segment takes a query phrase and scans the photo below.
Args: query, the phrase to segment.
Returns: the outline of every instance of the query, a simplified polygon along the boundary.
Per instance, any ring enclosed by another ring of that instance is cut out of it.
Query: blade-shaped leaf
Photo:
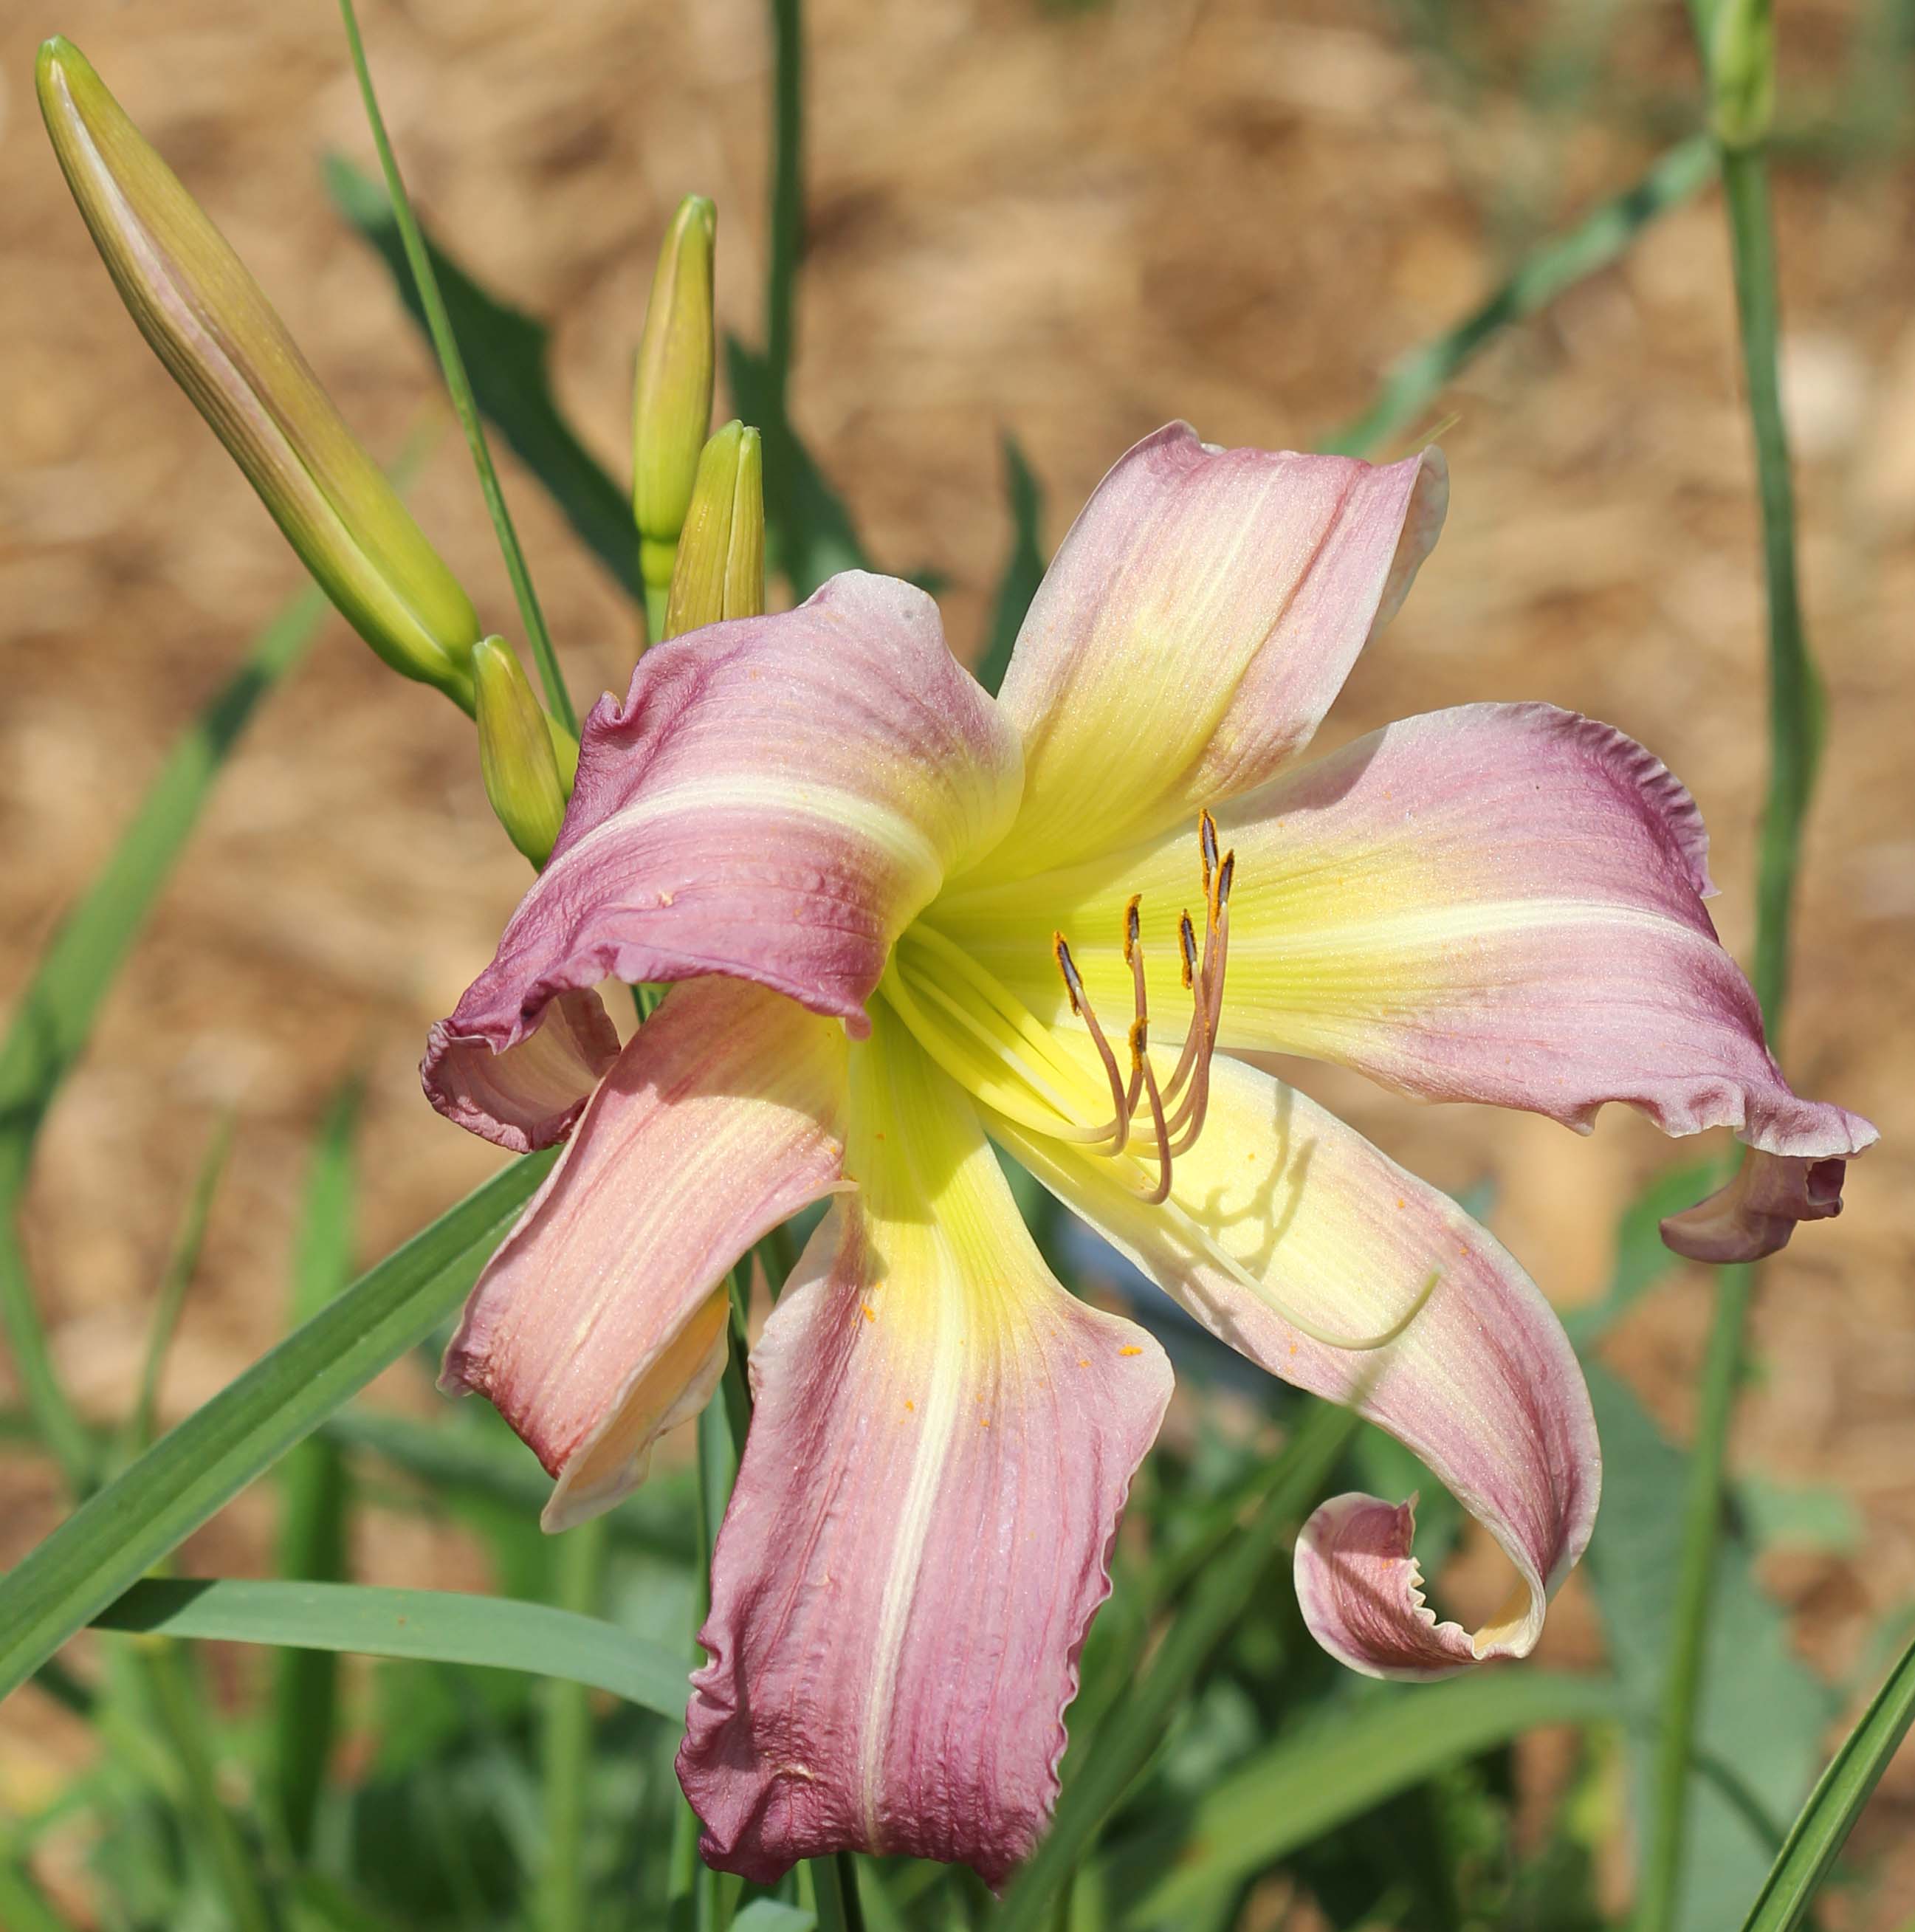
[[[335,1095],[318,1138],[307,1184],[295,1255],[292,1314],[295,1323],[314,1317],[349,1284],[356,1225],[353,1151],[360,1103],[360,1084],[352,1079]],[[297,1649],[278,1660],[273,1704],[273,1795],[290,1846],[302,1858],[308,1852],[337,1729],[337,1665],[323,1652]],[[322,1434],[317,1434],[288,1454],[279,1470],[281,1505],[278,1567],[281,1576],[311,1582],[345,1581],[350,1544],[348,1478],[343,1452]]]
[[[0,1697],[7,1694],[79,1629],[370,1379],[419,1342],[460,1303],[486,1258],[556,1158],[549,1152],[516,1160],[392,1255],[158,1442],[115,1480],[99,1491],[0,1581]]]
[[[1690,1163],[1657,1174],[1625,1209],[1617,1228],[1616,1253],[1608,1286],[1600,1300],[1565,1312],[1562,1324],[1578,1352],[1586,1352],[1619,1320],[1634,1302],[1679,1265],[1679,1258],[1663,1244],[1660,1234],[1660,1221],[1701,1199],[1719,1180],[1719,1162]]]
[[[1684,1932],[1711,1932],[1736,1922],[1770,1864],[1775,1842],[1751,1809],[1783,1820],[1791,1815],[1814,1772],[1830,1710],[1828,1694],[1793,1654],[1783,1614],[1760,1588],[1745,1540],[1725,1539],[1716,1587],[1717,1617],[1705,1673],[1689,1795],[1691,1813],[1687,1874],[1676,1924]],[[1646,1712],[1659,1711],[1684,1525],[1670,1500],[1682,1495],[1687,1457],[1664,1441],[1629,1389],[1598,1364],[1585,1368],[1604,1452],[1604,1503],[1586,1562],[1626,1706]],[[1638,1802],[1646,1802],[1655,1740],[1646,1735],[1631,1742]],[[1703,1773],[1702,1760],[1733,1768],[1735,1788]]]
[[[557,408],[547,364],[550,331],[544,323],[493,297],[449,257],[428,230],[426,245],[479,409],[497,428],[515,454],[545,488],[579,537],[635,601],[641,597],[637,538],[626,495],[587,449]],[[426,319],[407,265],[398,224],[384,188],[335,154],[323,162],[326,186],[342,217],[380,254],[406,307],[423,332]]]
[[[42,1442],[56,1454],[76,1487],[83,1487],[92,1472],[93,1448],[56,1378],[17,1234],[15,1217],[40,1126],[58,1090],[86,1046],[100,1006],[189,836],[227,758],[260,702],[294,667],[308,646],[328,607],[322,593],[311,587],[296,596],[263,631],[243,663],[176,743],[105,866],[62,924],[28,984],[0,1050],[0,1309],[20,1378]]]
[[[767,468],[767,551],[768,566],[787,577],[795,600],[807,597],[826,579],[840,571],[871,567],[845,502],[788,424],[785,427],[788,478],[774,490],[774,477]],[[778,407],[764,358],[731,336],[725,341],[728,376],[735,410],[746,422],[759,424],[769,437],[773,426],[768,418]]]
[[[1910,1643],[1819,1780],[1795,1822],[1745,1923],[1745,1932],[1790,1932],[1801,1922],[1858,1817],[1915,1719],[1915,1643]]]
[[[1007,496],[1013,524],[1013,544],[997,590],[991,632],[976,671],[980,682],[994,696],[1000,688],[1026,613],[1046,572],[1046,559],[1041,541],[1042,490],[1016,438],[1007,434],[1002,442]]]
[[[686,1702],[688,1666],[682,1660],[608,1622],[545,1604],[461,1592],[275,1580],[161,1579],[138,1582],[94,1620],[96,1628],[499,1668],[579,1682],[671,1718],[682,1718]]]
[[[1597,1722],[1617,1715],[1616,1687],[1612,1678],[1506,1668],[1436,1684],[1394,1687],[1318,1708],[1291,1731],[1212,1786],[1174,1832],[1132,1842],[1102,1861],[1092,1876],[1094,1889],[1121,1904],[1115,1922],[1125,1928],[1179,1927],[1220,1892],[1227,1894],[1276,1861],[1439,1771],[1543,1725]]]

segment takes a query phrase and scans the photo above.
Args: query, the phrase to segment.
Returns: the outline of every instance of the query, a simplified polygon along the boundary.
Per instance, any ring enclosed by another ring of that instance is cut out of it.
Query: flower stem
[[[1820,687],[1807,652],[1797,584],[1793,496],[1777,370],[1779,312],[1766,158],[1760,146],[1724,150],[1721,157],[1746,384],[1758,473],[1769,614],[1768,667],[1770,766],[1758,857],[1757,933],[1752,976],[1772,1048],[1779,1036],[1787,988],[1790,931],[1804,818],[1814,777],[1820,726]],[[1707,1650],[1721,1521],[1727,1440],[1739,1384],[1754,1278],[1751,1269],[1739,1267],[1720,1270],[1685,1512],[1684,1539],[1637,1932],[1668,1932],[1676,1924],[1687,1837],[1689,1769]]]
[[[545,1828],[538,1918],[540,1932],[578,1932],[586,1924],[590,1896],[584,1861],[585,1816],[590,1783],[593,1727],[588,1686],[555,1678],[542,1686],[543,1712],[541,1739]],[[599,1612],[609,1534],[607,1520],[600,1516],[569,1532],[558,1540],[557,1600],[560,1607],[588,1616]]]
[[[555,716],[576,737],[579,718],[566,688],[489,449],[473,390],[433,266],[400,172],[379,108],[353,0],[339,0],[342,20],[369,124],[403,244],[452,400],[464,430],[549,706]]]

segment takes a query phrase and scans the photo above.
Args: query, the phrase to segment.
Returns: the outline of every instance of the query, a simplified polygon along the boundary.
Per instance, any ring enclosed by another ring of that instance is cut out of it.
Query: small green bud
[[[515,846],[536,866],[542,866],[556,842],[563,819],[567,789],[562,778],[557,740],[571,737],[561,725],[555,730],[536,696],[516,655],[502,640],[494,636],[475,646],[471,658],[482,770],[488,800]],[[572,755],[575,771],[578,748],[573,742]]]
[[[761,614],[765,609],[764,501],[761,432],[734,420],[717,431],[704,446],[680,542],[662,635],[667,638],[724,620]]]
[[[1738,149],[1754,146],[1766,138],[1772,121],[1775,87],[1775,33],[1772,0],[1716,0],[1709,30],[1707,63],[1711,130],[1724,148]]]
[[[473,702],[468,659],[479,628],[470,600],[343,421],[257,284],[189,193],[135,128],[80,50],[57,36],[41,46],[35,74],[41,108],[60,165],[119,293],[147,340],[233,457],[313,576],[359,633],[395,670],[442,689],[469,711]]]
[[[638,357],[635,388],[633,509],[641,542],[641,573],[648,589],[662,595],[670,583],[675,547],[690,501],[700,454],[709,430],[715,364],[713,286],[716,209],[710,200],[690,195],[680,203],[660,250]]]

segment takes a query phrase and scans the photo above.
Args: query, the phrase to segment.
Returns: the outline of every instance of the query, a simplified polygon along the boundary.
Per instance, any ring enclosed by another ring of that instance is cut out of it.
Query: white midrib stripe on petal
[[[929,1385],[917,1402],[918,1436],[909,1480],[899,1511],[875,1636],[870,1696],[863,1733],[860,1800],[868,1843],[875,1851],[884,1848],[878,1810],[899,1663],[921,1565],[958,1417],[965,1381],[962,1308],[965,1300],[954,1278],[956,1264],[941,1233],[932,1233],[926,1241],[940,1264],[923,1287],[934,1301],[933,1332],[928,1349]],[[879,1318],[911,1319],[917,1312],[881,1306]]]
[[[854,791],[799,778],[730,773],[683,781],[644,794],[593,828],[561,856],[565,864],[602,842],[613,841],[632,826],[686,813],[732,812],[743,808],[790,818],[807,818],[863,838],[890,858],[926,892],[934,890],[942,878],[943,861],[935,842],[903,814]]]

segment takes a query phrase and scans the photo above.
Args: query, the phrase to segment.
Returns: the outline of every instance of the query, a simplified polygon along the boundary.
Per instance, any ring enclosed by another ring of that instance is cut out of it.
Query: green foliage
[[[1715,1624],[1702,1682],[1694,1750],[1730,1779],[1688,1778],[1691,1850],[1675,1924],[1688,1932],[1710,1932],[1734,1922],[1761,1882],[1788,1819],[1813,1775],[1832,1706],[1829,1695],[1793,1654],[1784,1617],[1756,1580],[1750,1545],[1732,1534],[1718,1547]],[[1598,1364],[1586,1366],[1605,1456],[1604,1502],[1587,1559],[1617,1679],[1631,1708],[1661,1714],[1663,1672],[1676,1616],[1685,1524],[1670,1502],[1682,1494],[1688,1458],[1664,1441],[1628,1388]],[[1642,1734],[1632,1748],[1637,1816],[1644,1820],[1654,1802],[1655,1730]]]
[[[675,1719],[683,1714],[684,1672],[677,1660],[601,1621],[548,1606],[474,1594],[284,1581],[151,1580],[136,1585],[92,1620],[97,1628],[515,1670],[587,1684]]]
[[[1906,1648],[1881,1688],[1822,1775],[1792,1828],[1746,1921],[1744,1932],[1788,1932],[1801,1923],[1824,1879],[1829,1875],[1854,1823],[1915,1720],[1915,1643]]]
[[[0,1695],[13,1688],[142,1574],[380,1371],[413,1347],[460,1303],[496,1243],[552,1162],[549,1154],[518,1160],[413,1238],[165,1436],[118,1478],[98,1492],[0,1581]]]
[[[641,1494],[554,1550],[533,1528],[548,1484],[501,1423],[477,1404],[426,1421],[350,1406],[371,1376],[403,1360],[442,1324],[547,1168],[551,1156],[517,1162],[352,1283],[354,1094],[342,1093],[320,1130],[293,1268],[293,1331],[279,1347],[150,1449],[151,1390],[204,1231],[212,1162],[182,1231],[131,1432],[139,1460],[112,1473],[53,1375],[14,1227],[36,1132],[252,707],[296,662],[321,609],[302,598],[176,750],[125,841],[30,982],[0,1054],[0,1299],[26,1406],[9,1441],[37,1440],[79,1492],[98,1492],[0,1584],[0,1688],[29,1678],[97,1729],[96,1768],[0,1844],[0,1920],[32,1932],[64,1924],[25,1862],[44,1835],[78,1816],[101,1821],[92,1866],[114,1927],[341,1931],[668,1925],[674,1932],[1202,1928],[1261,1922],[1253,1891],[1287,1874],[1329,1924],[1403,1932],[1592,1932],[1601,1812],[1618,1754],[1625,1756],[1640,1835],[1675,1846],[1660,1869],[1685,1874],[1672,1927],[1798,1924],[1915,1711],[1915,1652],[1905,1654],[1784,1837],[1784,1820],[1808,1784],[1830,1699],[1795,1658],[1751,1561],[1756,1546],[1805,1535],[1841,1547],[1855,1534],[1839,1498],[1744,1480],[1734,1531],[1671,1507],[1691,1482],[1706,1506],[1719,1467],[1737,1350],[1730,1346],[1702,1456],[1665,1444],[1625,1387],[1590,1372],[1608,1462],[1590,1574],[1608,1634],[1610,1669],[1502,1669],[1434,1686],[1373,1685],[1337,1671],[1307,1641],[1289,1585],[1288,1541],[1327,1489],[1421,1492],[1421,1559],[1433,1570],[1464,1522],[1412,1456],[1342,1414],[1279,1402],[1244,1421],[1207,1414],[1141,1471],[1114,1558],[1115,1594],[1091,1628],[1054,1828],[1000,1906],[968,1874],[905,1859],[832,1858],[773,1891],[697,1868],[671,1758],[711,1547],[749,1413],[737,1323],[734,1371],[701,1423],[695,1468],[662,1471]],[[483,444],[479,415],[495,424],[615,580],[639,596],[637,548],[626,496],[565,421],[551,384],[545,326],[498,301],[416,229],[381,128],[382,188],[335,157],[326,172],[333,197],[439,348],[548,683],[557,679],[529,578]],[[770,560],[799,597],[866,556],[843,497],[795,432],[790,389],[804,238],[803,23],[796,0],[773,0],[769,256],[762,351],[728,341],[735,406],[763,429]],[[1764,840],[1759,985],[1778,1002],[1796,840],[1815,747],[1813,680],[1794,610],[1787,468],[1775,400],[1766,184],[1742,160],[1730,167],[1773,591],[1778,781]],[[1521,260],[1465,317],[1396,364],[1373,406],[1331,440],[1344,451],[1376,451],[1415,428],[1489,342],[1616,260],[1645,226],[1698,191],[1718,164],[1697,136],[1670,148],[1636,184]],[[450,1519],[473,1534],[500,1594],[363,1587],[348,1580],[354,1511],[374,1503]],[[269,1469],[283,1508],[275,1580],[197,1581],[146,1574]],[[1619,1228],[1616,1264],[1603,1298],[1568,1325],[1586,1349],[1667,1276],[1656,1224],[1706,1190],[1708,1172],[1685,1166],[1658,1178]],[[1003,445],[1011,544],[978,674],[995,692],[1045,566],[1043,493],[1017,442]],[[1571,1792],[1539,1841],[1519,1844],[1511,1744],[1545,1725],[1579,1733]],[[201,1640],[279,1653],[266,1717],[228,1714],[210,1694]],[[1686,1640],[1697,1660],[1694,1736],[1663,1724]],[[1418,11],[1473,91],[1452,9]],[[1069,1274],[1049,1196],[1028,1202],[1034,1229]],[[90,1623],[99,1667],[68,1670],[55,1653]],[[786,1268],[788,1237],[762,1250],[774,1293]],[[340,1653],[390,1660],[341,1672]]]
[[[560,414],[554,397],[548,368],[549,331],[545,325],[485,291],[428,236],[427,248],[453,332],[461,345],[477,404],[518,458],[543,485],[581,540],[635,602],[641,597],[636,539],[626,493],[599,464]],[[407,267],[405,250],[391,200],[382,187],[340,155],[328,154],[323,164],[326,187],[344,218],[377,250],[393,278],[396,292],[420,328],[426,327],[425,309]]]

